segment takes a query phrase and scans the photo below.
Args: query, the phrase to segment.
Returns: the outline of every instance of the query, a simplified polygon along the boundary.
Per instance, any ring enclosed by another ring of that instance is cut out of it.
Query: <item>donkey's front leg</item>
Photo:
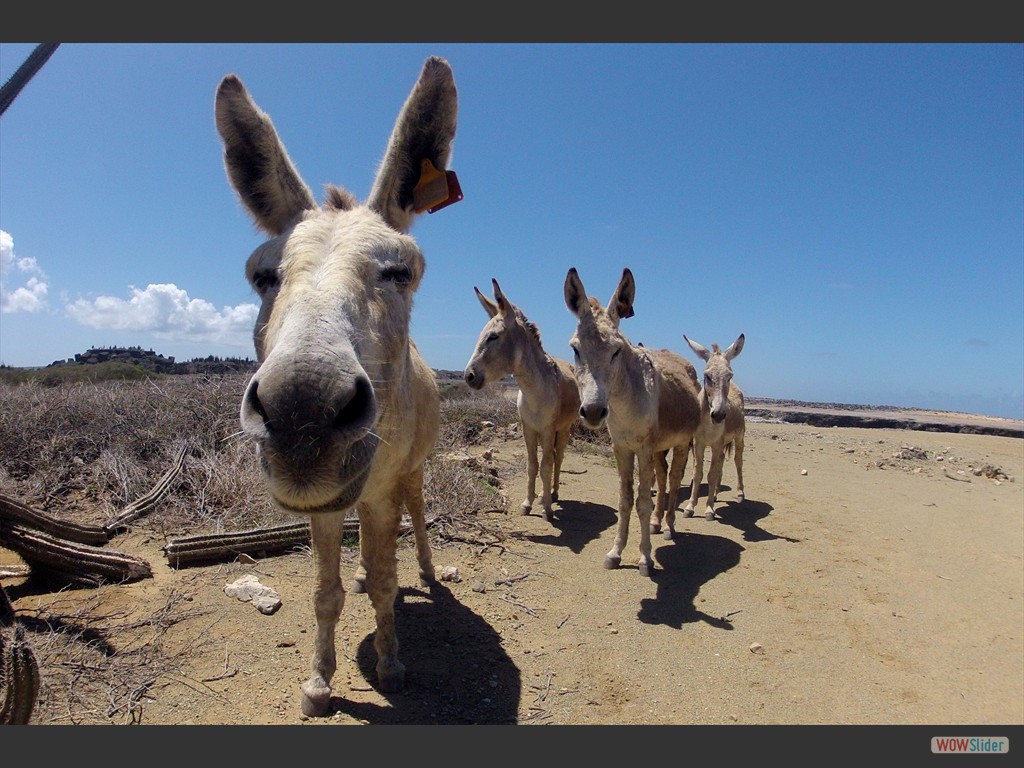
[[[330,710],[331,687],[330,682],[336,669],[335,628],[345,602],[345,592],[340,576],[340,549],[345,511],[314,515],[310,518],[311,538],[316,574],[316,584],[314,592],[314,608],[317,625],[312,666],[312,676],[302,687],[301,711],[308,716],[326,716]]]
[[[617,535],[610,551],[606,554],[604,565],[605,569],[613,569],[620,566],[622,552],[627,542],[631,513],[633,506],[633,479],[634,451],[613,446],[619,478],[619,497]]]
[[[712,454],[710,467],[708,477],[708,489],[705,518],[709,520],[715,519],[715,507],[722,477],[725,454],[725,447],[717,444],[712,446]]]
[[[552,473],[552,479],[551,496],[552,502],[557,502],[560,485],[560,475],[565,453],[570,437],[570,428],[566,428],[555,433],[554,462]]]
[[[395,625],[395,602],[398,590],[396,551],[401,508],[393,498],[386,503],[372,507],[362,503],[359,510],[361,522],[360,533],[366,539],[360,544],[367,573],[365,587],[376,615],[376,627],[374,644],[378,659],[376,665],[378,689],[386,693],[400,691],[404,685],[405,666],[398,660],[398,643]]]
[[[657,460],[653,449],[646,444],[637,453],[637,480],[636,511],[640,528],[640,556],[638,566],[640,574],[645,577],[650,576],[654,569],[650,532],[650,523],[654,502],[652,498],[652,489],[654,484],[655,468]]]
[[[538,433],[523,423],[523,435],[526,446],[527,462],[527,487],[526,496],[520,507],[520,515],[530,515],[533,503],[536,498],[536,483],[538,471]]]
[[[552,522],[554,517],[552,509],[553,492],[552,494],[555,459],[555,432],[546,430],[540,433],[541,456],[540,469],[540,475],[542,486],[541,502],[545,518],[548,522]]]

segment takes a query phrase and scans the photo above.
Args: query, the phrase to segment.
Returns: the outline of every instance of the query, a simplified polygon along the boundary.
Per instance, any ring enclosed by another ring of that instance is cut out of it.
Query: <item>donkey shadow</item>
[[[720,629],[731,630],[733,626],[725,616],[713,616],[696,608],[695,601],[702,585],[724,573],[739,563],[743,547],[730,539],[719,536],[686,532],[675,532],[672,545],[662,546],[656,550],[655,557],[660,567],[652,571],[651,579],[657,586],[656,597],[642,599],[638,617],[640,621],[650,624],[662,624],[679,629],[685,624],[702,621]]]
[[[720,523],[732,526],[742,532],[744,541],[753,542],[761,542],[779,539],[793,543],[798,543],[802,540],[796,538],[776,535],[760,527],[757,522],[766,517],[773,511],[773,507],[767,503],[746,499],[741,502],[732,500],[726,501],[716,508],[716,517]]]
[[[399,693],[382,693],[390,705],[353,701],[337,696],[331,698],[331,712],[341,712],[372,724],[516,724],[522,685],[520,671],[502,646],[500,636],[486,621],[458,601],[446,586],[436,583],[427,588],[400,588],[396,603],[396,629],[401,659],[406,667],[405,688]],[[372,632],[359,643],[355,659],[360,673],[376,690],[376,655]]]
[[[617,511],[607,505],[578,501],[559,501],[551,525],[556,534],[529,534],[523,537],[535,543],[566,547],[575,554],[580,554],[589,543],[600,538],[602,532],[616,525],[617,521]]]

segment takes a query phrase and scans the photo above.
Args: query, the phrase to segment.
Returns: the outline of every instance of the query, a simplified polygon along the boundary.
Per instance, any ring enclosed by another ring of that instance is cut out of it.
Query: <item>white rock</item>
[[[234,582],[225,586],[224,591],[227,595],[234,597],[243,602],[251,602],[260,612],[268,615],[274,613],[282,604],[279,594],[271,588],[261,584],[256,576],[250,574],[241,577]]]
[[[446,581],[457,582],[462,581],[457,567],[450,566],[446,566],[441,569],[440,576],[441,581]]]

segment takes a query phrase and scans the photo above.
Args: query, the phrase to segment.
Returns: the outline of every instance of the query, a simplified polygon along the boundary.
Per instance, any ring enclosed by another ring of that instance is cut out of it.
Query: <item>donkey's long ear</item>
[[[573,267],[568,270],[563,289],[565,302],[568,308],[577,318],[581,318],[585,307],[589,310],[589,301],[581,280],[575,267]]]
[[[690,339],[684,334],[684,339],[693,351],[703,360],[708,361],[711,353],[708,349],[699,343]]]
[[[725,350],[724,355],[727,361],[730,361],[740,354],[743,348],[745,341],[745,337],[743,333],[741,333],[735,342]]]
[[[259,227],[271,235],[278,235],[285,231],[303,211],[317,207],[313,195],[294,167],[270,119],[254,102],[240,79],[234,75],[227,75],[215,91],[215,123],[223,142],[225,167],[231,184]]]
[[[451,68],[445,60],[435,56],[427,59],[416,84],[407,99],[397,119],[375,181],[368,199],[368,205],[379,213],[391,227],[404,233],[410,229],[415,212],[413,201],[413,190],[419,180],[423,161],[428,159],[439,172],[447,169],[457,125],[457,93]]]
[[[630,270],[625,268],[619,284],[607,307],[607,312],[611,320],[617,327],[620,320],[634,316],[633,303],[635,296],[635,281]]]
[[[489,316],[493,318],[498,313],[499,309],[498,305],[493,301],[484,295],[482,293],[475,285],[474,287],[475,293],[480,303]]]
[[[492,288],[496,304],[499,310],[507,317],[515,314],[511,302],[505,296],[496,279],[492,278]]]

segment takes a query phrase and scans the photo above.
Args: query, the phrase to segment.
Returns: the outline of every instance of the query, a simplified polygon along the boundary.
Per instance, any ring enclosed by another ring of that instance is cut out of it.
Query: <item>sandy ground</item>
[[[299,686],[307,677],[312,644],[311,559],[303,551],[248,563],[169,569],[158,537],[130,533],[117,546],[151,560],[154,579],[65,593],[64,600],[99,599],[103,611],[151,612],[178,593],[198,614],[171,626],[161,640],[167,652],[189,646],[182,669],[152,681],[130,718],[99,700],[88,723],[361,725],[366,724],[743,725],[1021,725],[1024,719],[1024,440],[1006,437],[851,428],[825,428],[753,420],[748,426],[745,472],[746,502],[735,503],[733,466],[727,462],[718,519],[677,519],[674,540],[653,537],[657,568],[650,579],[636,571],[639,531],[635,516],[620,569],[601,567],[615,533],[617,480],[612,458],[582,444],[569,448],[554,523],[497,510],[480,514],[480,527],[504,533],[500,540],[466,531],[477,543],[435,542],[435,566],[458,568],[458,577],[428,590],[417,586],[411,540],[400,545],[399,639],[408,677],[404,692],[384,695],[374,688],[373,619],[366,595],[350,595],[338,629],[339,663],[330,717],[309,720],[299,713]],[[250,572],[281,595],[282,608],[270,616],[224,593],[225,585]],[[499,439],[472,449],[506,470],[523,467],[523,442]],[[6,582],[16,609],[26,615],[55,598]],[[517,508],[526,487],[522,470],[505,482],[508,511]],[[38,706],[40,725],[69,722],[44,700]]]

